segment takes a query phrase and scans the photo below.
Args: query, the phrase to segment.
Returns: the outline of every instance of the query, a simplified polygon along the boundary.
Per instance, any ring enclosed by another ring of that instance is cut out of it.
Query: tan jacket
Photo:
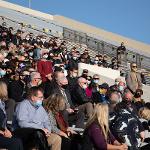
[[[131,71],[131,72],[128,73],[126,77],[126,78],[127,87],[133,92],[134,92],[138,89],[142,89],[142,84],[141,77],[140,73],[136,73]]]

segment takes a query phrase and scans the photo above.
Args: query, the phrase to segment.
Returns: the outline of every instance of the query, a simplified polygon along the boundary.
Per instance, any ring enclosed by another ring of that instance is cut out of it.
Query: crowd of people
[[[9,150],[31,150],[29,149],[50,150],[113,150],[137,150],[141,149],[146,150],[150,148],[149,130],[150,122],[150,102],[146,103],[142,98],[143,93],[141,77],[137,71],[137,67],[136,63],[131,63],[131,71],[127,74],[125,82],[120,78],[116,78],[114,85],[109,86],[109,83],[103,83],[99,85],[101,78],[97,73],[90,77],[88,69],[84,69],[80,76],[78,72],[78,63],[83,63],[97,65],[103,67],[109,67],[113,69],[118,69],[118,60],[123,58],[125,50],[123,43],[121,45],[123,53],[118,47],[118,58],[113,58],[109,65],[107,55],[96,55],[94,60],[91,59],[87,49],[82,53],[75,47],[68,51],[66,41],[60,39],[56,37],[48,37],[44,35],[38,35],[36,36],[32,33],[28,33],[22,30],[18,30],[15,34],[13,27],[0,26],[0,148],[5,148]]]

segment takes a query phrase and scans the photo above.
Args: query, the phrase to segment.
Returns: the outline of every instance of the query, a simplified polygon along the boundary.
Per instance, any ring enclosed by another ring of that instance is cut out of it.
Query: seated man
[[[50,122],[48,118],[48,115],[42,105],[43,97],[43,92],[40,88],[35,86],[31,88],[27,95],[28,95],[28,99],[26,99],[19,104],[18,105],[16,108],[15,116],[19,127],[22,128],[29,128],[42,129],[45,133],[47,137],[48,143],[52,150],[61,150],[61,139],[58,135],[51,133],[51,126]]]
[[[85,78],[81,77],[78,79],[78,84],[77,84],[72,93],[72,96],[74,104],[79,110],[83,110],[86,114],[88,117],[89,118],[92,114],[93,110],[93,106],[91,102],[91,99],[88,98],[85,91],[87,87],[87,80]]]
[[[56,71],[54,74],[54,78],[51,85],[49,90],[49,94],[47,95],[51,96],[49,95],[56,93],[64,97],[65,104],[65,108],[66,109],[62,110],[62,114],[66,122],[72,124],[74,119],[76,126],[77,127],[83,127],[84,121],[84,115],[83,111],[77,110],[79,109],[74,107],[76,106],[73,105],[71,97],[70,92],[68,89],[68,81],[63,72],[59,71]]]

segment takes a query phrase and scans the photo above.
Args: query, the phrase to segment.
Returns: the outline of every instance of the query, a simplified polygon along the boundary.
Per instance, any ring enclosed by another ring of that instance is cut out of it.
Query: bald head
[[[126,91],[128,92],[125,92],[123,97],[125,97],[123,99],[127,101],[132,101],[133,97],[133,95],[130,91]]]
[[[78,84],[81,88],[86,89],[87,87],[87,80],[85,78],[81,77],[78,79]]]

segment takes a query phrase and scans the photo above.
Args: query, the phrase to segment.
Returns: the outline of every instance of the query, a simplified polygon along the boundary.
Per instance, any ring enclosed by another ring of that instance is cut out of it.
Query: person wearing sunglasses
[[[133,94],[134,93],[136,93],[134,92],[138,89],[142,89],[142,84],[141,75],[138,73],[137,68],[137,64],[135,63],[131,63],[130,65],[131,71],[127,74],[126,79],[127,86]]]

